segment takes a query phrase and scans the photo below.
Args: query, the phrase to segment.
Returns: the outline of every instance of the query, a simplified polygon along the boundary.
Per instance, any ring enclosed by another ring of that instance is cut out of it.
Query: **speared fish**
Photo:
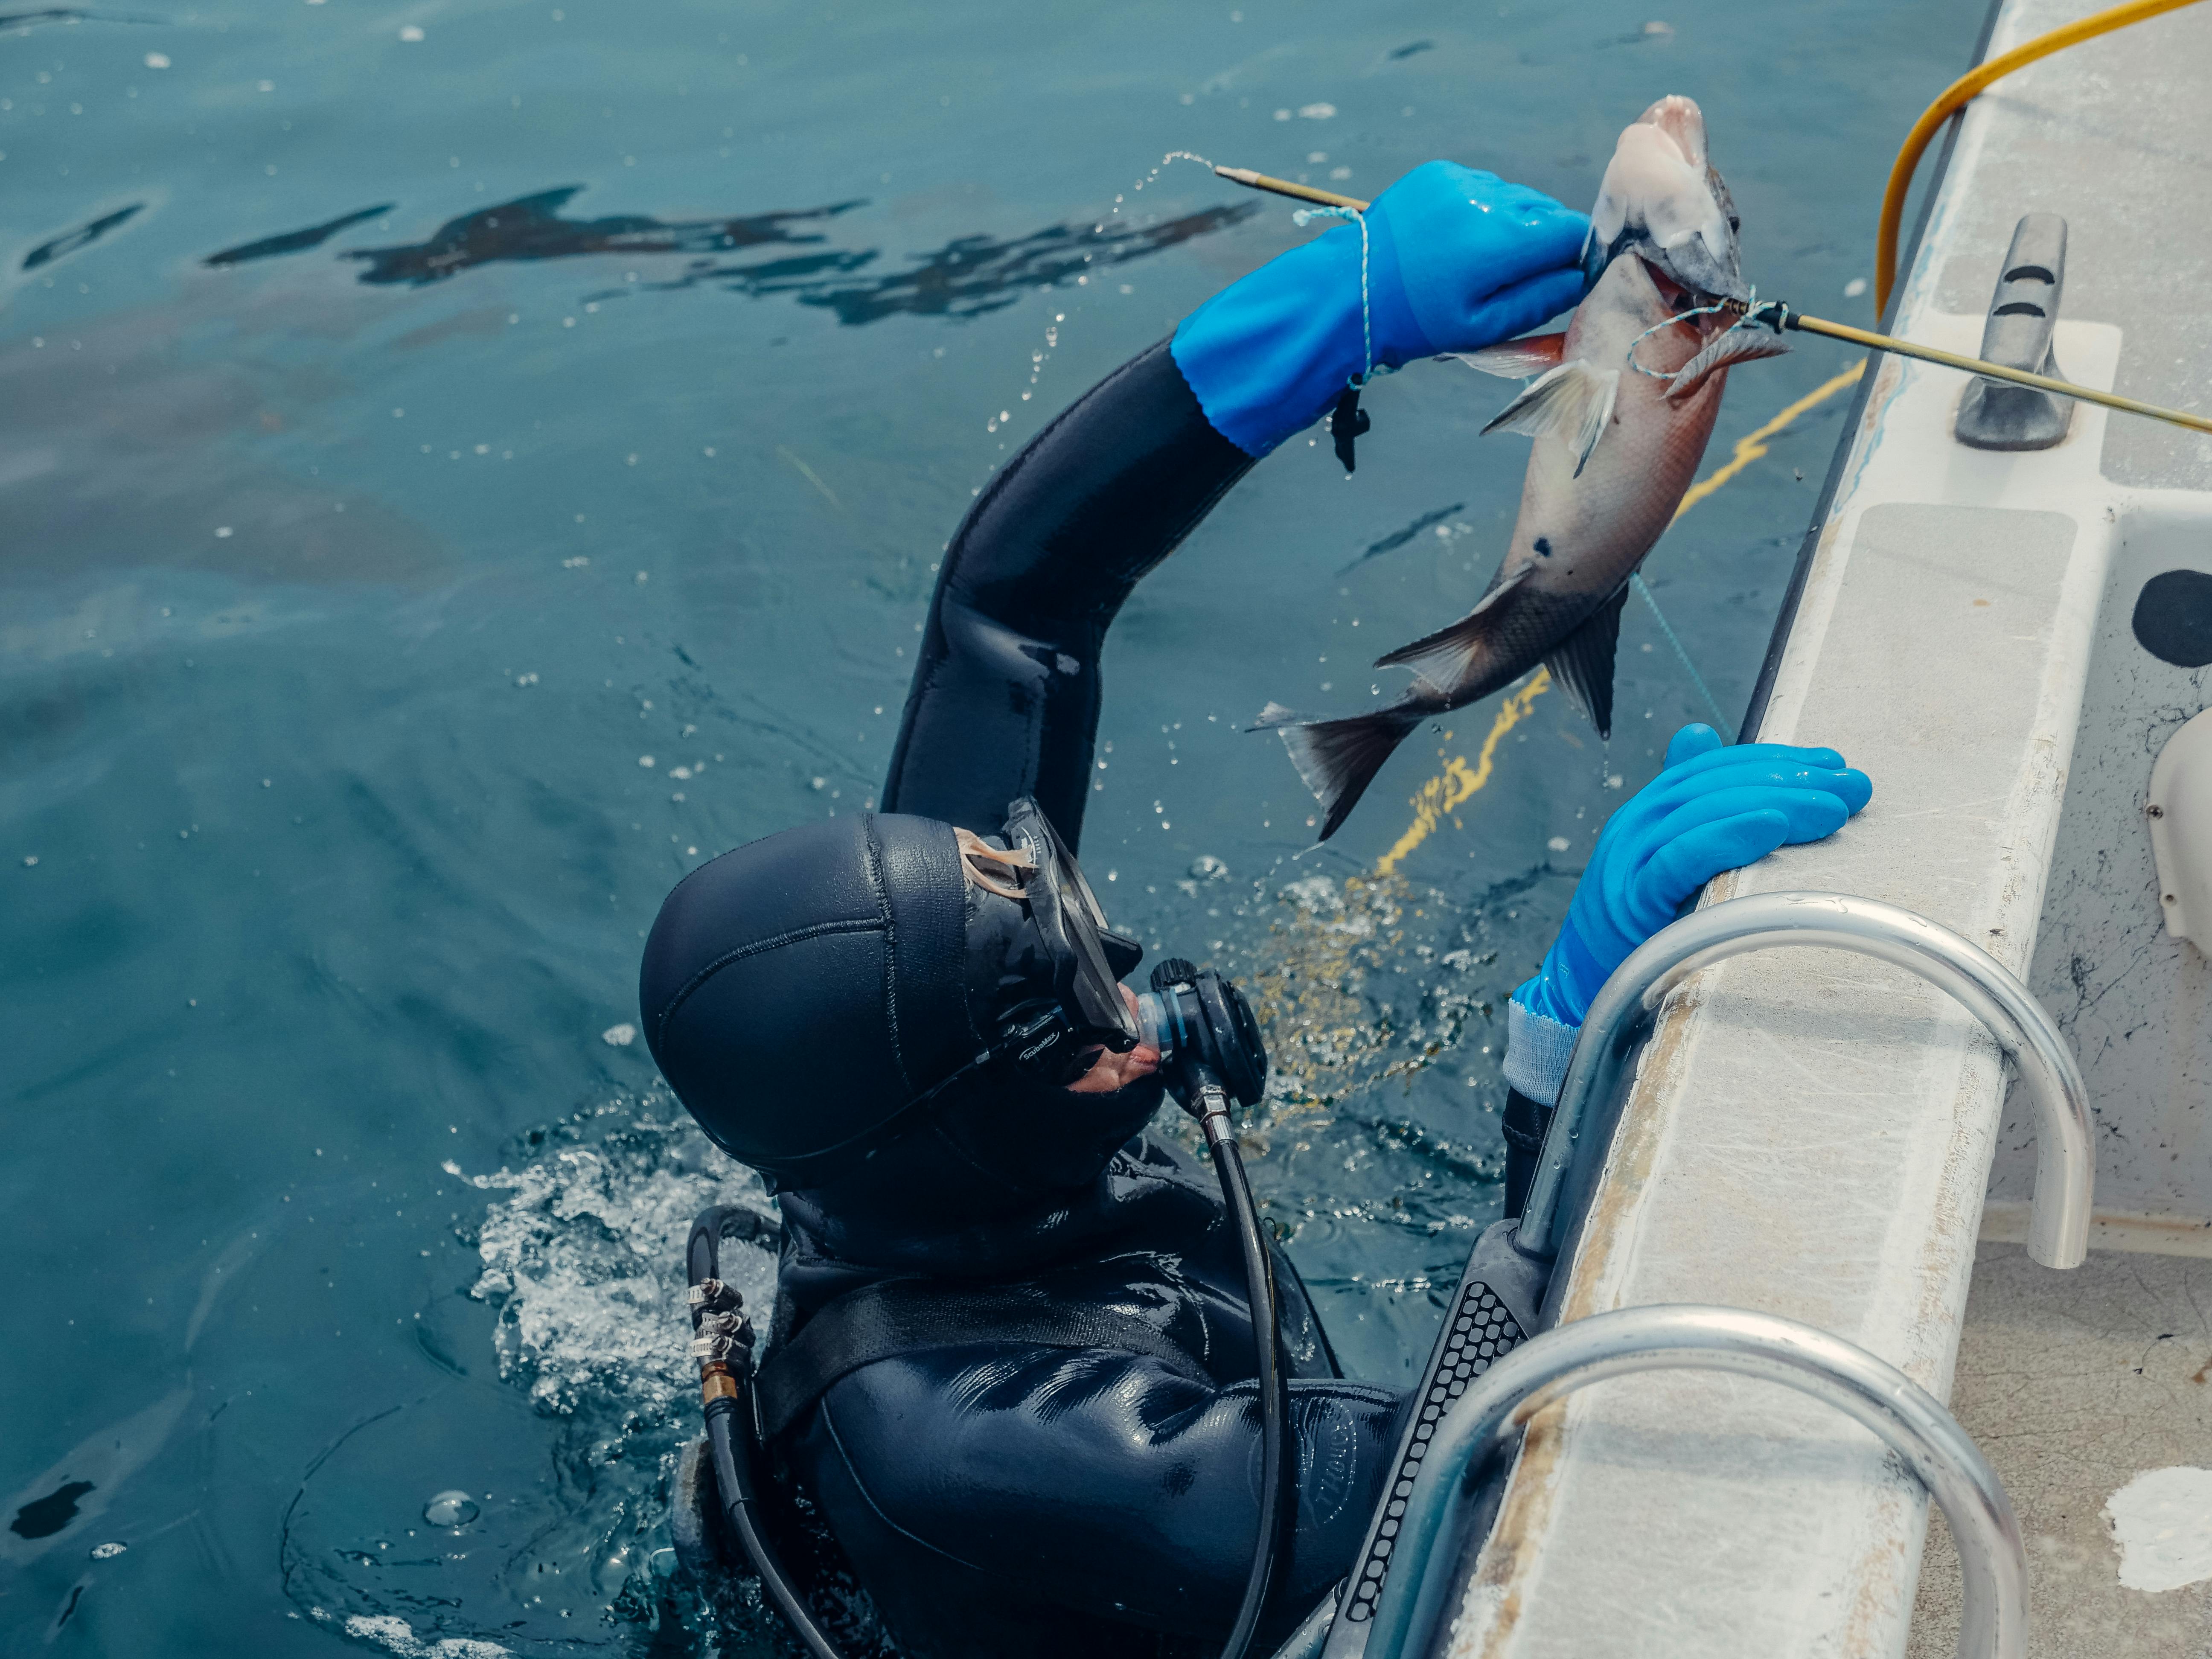
[[[1407,666],[1416,679],[1395,702],[1366,714],[1313,720],[1270,702],[1255,729],[1276,729],[1324,811],[1319,840],[1338,830],[1392,750],[1424,720],[1481,699],[1544,663],[1603,736],[1609,736],[1619,622],[1631,578],[1666,528],[1694,477],[1714,424],[1730,364],[1788,350],[1775,331],[1712,313],[1685,314],[1722,298],[1744,299],[1735,209],[1725,184],[1708,160],[1702,112],[1687,96],[1656,101],[1622,133],[1599,191],[1583,262],[1596,280],[1564,333],[1528,337],[1455,356],[1487,374],[1536,379],[1483,429],[1524,433],[1534,438],[1511,546],[1478,604],[1462,621],[1378,659],[1376,666]]]

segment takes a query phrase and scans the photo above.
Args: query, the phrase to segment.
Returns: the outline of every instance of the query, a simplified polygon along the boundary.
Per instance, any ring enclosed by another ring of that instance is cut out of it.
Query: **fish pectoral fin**
[[[1395,650],[1376,659],[1375,667],[1405,666],[1442,696],[1449,697],[1475,673],[1510,595],[1534,574],[1534,565],[1524,565],[1499,581],[1465,617],[1449,626]]]
[[[1725,331],[1710,343],[1674,375],[1665,397],[1670,401],[1682,399],[1698,389],[1712,374],[1735,363],[1785,355],[1791,348],[1775,333],[1764,327],[1739,325]]]
[[[1601,738],[1609,738],[1613,698],[1615,662],[1620,623],[1628,589],[1626,583],[1545,657],[1546,665],[1592,721]]]
[[[1324,810],[1317,841],[1327,841],[1345,821],[1387,758],[1425,715],[1426,709],[1405,700],[1371,713],[1334,720],[1304,720],[1272,702],[1260,715],[1260,725],[1277,729],[1299,775]]]
[[[1482,429],[1484,435],[1505,429],[1536,437],[1553,434],[1565,441],[1575,456],[1575,475],[1578,476],[1611,420],[1618,393],[1620,370],[1598,370],[1582,359],[1562,362],[1528,386]]]
[[[1557,367],[1563,362],[1565,331],[1506,340],[1472,352],[1443,354],[1480,371],[1503,378],[1526,379]]]

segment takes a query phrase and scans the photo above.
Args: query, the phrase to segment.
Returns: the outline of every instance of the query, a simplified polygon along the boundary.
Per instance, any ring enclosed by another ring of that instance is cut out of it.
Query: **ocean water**
[[[672,1571],[664,1492],[694,1413],[678,1297],[683,1231],[706,1202],[769,1200],[691,1129],[632,1032],[637,948],[665,889],[706,856],[811,816],[863,808],[881,780],[939,551],[991,471],[1067,401],[1224,283],[1304,237],[1285,204],[1232,191],[1172,149],[1368,193],[1444,154],[1588,204],[1616,130],[1662,93],[1701,100],[1761,292],[1861,323],[1880,186],[1910,119],[1968,58],[1979,0],[1807,3],[1029,5],[307,0],[154,4],[0,16],[0,1177],[10,1281],[0,1310],[0,1647],[11,1653],[676,1654],[780,1650],[773,1634],[711,1632]],[[1507,389],[1449,366],[1421,365],[1377,386],[1356,478],[1296,440],[1256,471],[1133,599],[1116,629],[1084,856],[1117,921],[1252,985],[1279,1066],[1251,1139],[1255,1182],[1357,1375],[1389,1382],[1417,1369],[1468,1242],[1497,1212],[1503,1002],[1547,944],[1598,824],[1705,702],[1643,605],[1626,613],[1616,733],[1602,744],[1555,690],[1472,708],[1400,757],[1327,849],[1279,744],[1240,729],[1263,702],[1351,709],[1373,696],[1372,657],[1459,614],[1490,574],[1516,507],[1525,446],[1475,436]],[[1647,574],[1692,661],[1732,718],[1742,708],[1848,398],[1811,410],[1668,536]],[[1812,340],[1735,375],[1709,460],[1850,363]],[[441,1528],[424,1506],[456,1490],[477,1513]]]

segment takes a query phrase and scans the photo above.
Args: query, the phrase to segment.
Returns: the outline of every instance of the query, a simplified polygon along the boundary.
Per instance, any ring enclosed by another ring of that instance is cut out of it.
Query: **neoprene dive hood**
[[[787,1187],[831,1182],[954,1097],[948,1086],[992,1067],[1054,1086],[1079,1076],[1092,1048],[1133,1047],[1139,1033],[1117,981],[1142,957],[1136,944],[1110,932],[1074,860],[1032,800],[1014,801],[1001,836],[989,842],[933,818],[868,812],[799,827],[742,847],[694,871],[665,900],[644,953],[639,995],[648,1045],[665,1077],[712,1140]]]
[[[734,1157],[793,1186],[816,1185],[890,1138],[902,1109],[974,1058],[985,1042],[968,996],[969,890],[953,828],[933,818],[865,812],[799,826],[736,848],[699,867],[668,895],[648,939],[641,970],[641,1010],[648,1046],[665,1078],[712,1140]]]

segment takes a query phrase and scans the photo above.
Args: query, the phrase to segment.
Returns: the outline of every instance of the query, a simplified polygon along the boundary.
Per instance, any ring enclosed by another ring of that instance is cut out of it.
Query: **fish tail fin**
[[[1575,702],[1589,716],[1601,738],[1609,738],[1613,700],[1615,661],[1620,617],[1628,592],[1626,583],[1544,658],[1547,666]]]
[[[1278,730],[1300,776],[1319,801],[1324,813],[1316,841],[1326,842],[1341,826],[1389,755],[1419,724],[1427,710],[1403,701],[1372,713],[1333,720],[1307,720],[1277,702],[1266,705],[1252,729]]]
[[[1535,436],[1558,434],[1575,455],[1575,475],[1578,476],[1612,419],[1621,374],[1619,369],[1599,370],[1580,358],[1560,363],[1532,383],[1482,428],[1482,435],[1505,429]]]
[[[1510,610],[1509,597],[1533,573],[1534,566],[1524,565],[1492,588],[1467,617],[1444,629],[1396,649],[1376,659],[1376,666],[1405,666],[1445,696],[1456,696],[1462,686],[1483,677],[1483,664],[1492,655],[1498,627]]]

